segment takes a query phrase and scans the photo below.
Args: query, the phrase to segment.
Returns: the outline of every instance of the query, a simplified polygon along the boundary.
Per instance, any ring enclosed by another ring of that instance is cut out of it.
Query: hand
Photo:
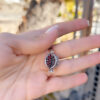
[[[88,27],[88,23],[86,20],[82,19],[78,19],[73,21],[60,23],[52,26],[53,27],[50,27],[39,30],[28,32],[18,35],[9,34],[9,33],[0,34],[0,100],[32,100],[44,95],[52,92],[59,91],[75,87],[80,85],[86,82],[87,80],[87,74],[83,73],[74,74],[73,73],[78,72],[84,69],[88,68],[97,64],[100,63],[100,52],[96,53],[79,58],[75,59],[67,60],[66,59],[59,61],[59,65],[55,68],[53,73],[50,73],[44,62],[45,58],[49,52],[48,48],[52,46],[55,53],[59,58],[60,59],[68,57],[94,48],[100,47],[100,36],[92,36],[76,40],[67,41],[56,45],[53,45],[54,42],[58,37],[70,32],[79,30]],[[72,74],[74,75],[68,75]]]

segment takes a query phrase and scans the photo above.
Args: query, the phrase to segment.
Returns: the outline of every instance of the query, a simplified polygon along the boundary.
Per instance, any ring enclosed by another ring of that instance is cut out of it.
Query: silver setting
[[[53,50],[51,50],[49,54],[46,56],[45,61],[46,66],[49,68],[49,72],[53,72],[53,70],[58,64],[58,57],[55,55]],[[47,59],[46,59],[50,54],[54,57],[55,61],[54,65],[51,67],[49,67],[47,63]]]

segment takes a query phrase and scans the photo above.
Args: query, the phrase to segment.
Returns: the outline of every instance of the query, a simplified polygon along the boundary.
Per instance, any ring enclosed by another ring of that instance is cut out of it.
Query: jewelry
[[[55,55],[53,50],[51,50],[49,54],[46,56],[45,61],[46,66],[48,67],[50,72],[53,72],[53,69],[57,66],[58,62],[58,57]]]

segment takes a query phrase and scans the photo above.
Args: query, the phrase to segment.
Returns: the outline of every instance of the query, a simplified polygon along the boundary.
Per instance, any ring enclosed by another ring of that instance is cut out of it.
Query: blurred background
[[[39,29],[59,22],[68,21],[78,18],[84,18],[90,21],[90,25],[87,29],[76,32],[73,32],[63,36],[57,39],[55,43],[59,43],[67,40],[76,39],[87,36],[96,34],[100,34],[100,0],[0,0],[0,32],[9,32],[13,34],[18,34],[22,32]],[[100,84],[99,80],[100,76],[99,77],[100,69],[100,65],[97,65],[93,68],[91,68],[84,71],[88,74],[89,79],[87,83],[79,87],[72,89],[60,92],[53,93],[42,97],[36,100],[100,100],[100,94],[99,96],[100,90]],[[87,53],[91,54],[90,53],[98,51],[99,50],[98,48],[88,52],[88,51],[81,54],[75,55],[74,57],[70,57],[72,60],[72,58],[76,58],[80,56],[86,55]]]

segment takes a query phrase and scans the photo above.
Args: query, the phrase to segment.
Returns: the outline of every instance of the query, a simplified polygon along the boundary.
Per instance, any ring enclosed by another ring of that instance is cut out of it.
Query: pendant
[[[46,66],[48,67],[50,72],[53,72],[53,69],[57,66],[58,62],[58,57],[53,53],[55,52],[51,50],[49,54],[46,56],[45,61]]]

